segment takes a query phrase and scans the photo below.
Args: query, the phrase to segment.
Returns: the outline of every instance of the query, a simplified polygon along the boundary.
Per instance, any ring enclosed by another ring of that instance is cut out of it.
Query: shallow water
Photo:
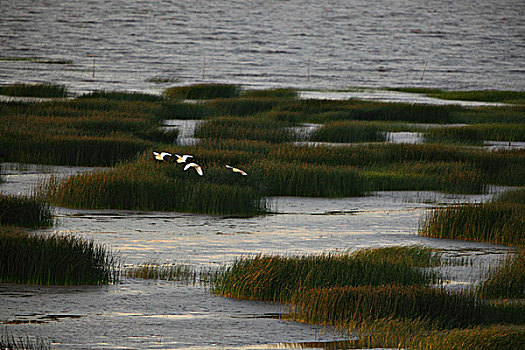
[[[315,2],[300,0],[281,2],[260,0],[207,2],[200,0],[169,2],[159,0],[147,1],[49,1],[38,3],[27,0],[3,1],[0,16],[0,49],[2,58],[9,58],[0,64],[0,79],[3,83],[24,82],[54,82],[66,84],[74,93],[97,89],[159,91],[168,86],[212,81],[241,84],[248,87],[294,87],[304,89],[336,89],[352,87],[389,87],[422,86],[450,89],[501,89],[524,90],[525,33],[522,22],[525,8],[522,2],[514,0],[490,1],[469,0],[452,2],[420,1],[345,1]],[[20,57],[72,61],[56,64],[16,60]]]
[[[274,214],[245,219],[167,212],[147,212],[112,210],[81,210],[54,208],[58,223],[55,227],[35,231],[46,234],[73,234],[91,239],[118,252],[128,266],[149,262],[190,264],[196,269],[222,266],[241,256],[260,253],[275,254],[308,254],[352,250],[370,247],[421,244],[443,250],[446,258],[468,258],[473,266],[451,266],[442,268],[448,279],[447,288],[467,288],[478,281],[488,267],[506,256],[509,248],[496,245],[427,238],[417,235],[418,224],[430,208],[442,204],[486,201],[504,188],[493,188],[492,193],[483,195],[455,195],[432,192],[381,192],[369,197],[339,198],[314,198],[276,197],[269,199]],[[57,349],[82,348],[113,349],[149,348],[232,349],[323,348],[345,340],[344,336],[333,330],[305,324],[279,320],[275,317],[286,311],[280,304],[233,300],[210,294],[205,288],[176,282],[151,281],[124,279],[122,283],[108,286],[72,287],[47,287],[0,284],[0,296],[3,307],[0,311],[0,322],[13,334],[39,336],[52,342]],[[42,181],[52,175],[65,176],[82,171],[97,171],[88,168],[3,164],[2,169],[8,174],[6,183],[0,184],[0,193],[27,193],[35,185],[34,181]]]

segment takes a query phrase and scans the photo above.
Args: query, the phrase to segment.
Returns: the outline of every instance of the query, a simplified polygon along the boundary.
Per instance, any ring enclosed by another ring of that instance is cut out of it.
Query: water
[[[523,24],[525,4],[520,0],[484,1],[467,0],[463,1],[344,1],[314,2],[302,0],[280,1],[148,1],[63,1],[53,0],[37,3],[28,0],[12,1],[4,0],[0,17],[0,51],[3,59],[0,65],[0,79],[3,83],[24,82],[53,82],[66,84],[75,93],[98,89],[158,92],[168,86],[204,82],[238,83],[250,88],[279,87],[334,89],[353,87],[390,87],[421,86],[452,89],[525,89],[525,28]],[[66,61],[66,65],[15,60],[19,57]]]
[[[309,254],[344,251],[372,247],[420,244],[443,250],[447,258],[469,258],[473,266],[451,266],[444,268],[449,288],[467,288],[478,282],[489,266],[504,258],[510,248],[496,245],[421,237],[417,235],[418,224],[430,208],[440,204],[487,201],[505,188],[493,188],[491,193],[482,195],[456,195],[433,192],[378,192],[374,196],[334,199],[318,198],[275,197],[269,199],[274,214],[246,219],[168,212],[149,212],[114,210],[83,210],[54,208],[57,226],[36,231],[45,234],[72,234],[94,240],[117,252],[128,266],[149,262],[189,264],[197,269],[222,266],[241,256],[249,254]],[[86,348],[109,349],[159,348],[186,349],[244,349],[325,348],[349,338],[332,329],[276,319],[286,309],[280,304],[234,300],[213,295],[203,287],[174,282],[123,279],[122,283],[106,286],[49,287],[0,284],[0,321],[12,334],[38,336],[49,341],[58,349],[82,349]],[[1,167],[7,181],[0,185],[0,192],[8,194],[30,193],[37,184],[52,176],[64,177],[83,171],[97,171],[98,168],[5,164]]]

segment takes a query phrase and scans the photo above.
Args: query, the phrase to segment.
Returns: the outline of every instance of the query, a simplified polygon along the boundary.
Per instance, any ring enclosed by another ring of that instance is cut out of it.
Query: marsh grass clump
[[[179,168],[176,173],[176,178],[168,176],[170,170],[162,171],[161,166],[150,162],[150,167],[125,166],[102,172],[80,174],[58,182],[52,178],[47,185],[46,194],[50,202],[54,204],[68,207],[94,209],[107,209],[157,210],[202,213],[217,215],[231,215],[250,216],[263,214],[267,211],[260,192],[248,186],[211,183],[191,172],[184,172]]]
[[[311,141],[326,142],[338,142],[342,143],[347,142],[377,142],[386,141],[386,133],[382,132],[378,126],[367,122],[351,121],[335,121],[324,124],[318,129],[314,131],[310,138]]]
[[[67,97],[68,93],[68,90],[66,86],[58,84],[40,83],[42,84],[30,84],[19,83],[11,85],[0,86],[0,94],[3,95],[13,96],[28,97],[54,98],[58,98]]]
[[[511,245],[524,247],[525,243],[525,238],[523,234],[525,231],[525,205],[513,202],[522,201],[525,191],[521,190],[513,194],[498,198],[491,202],[479,204],[469,204],[457,206],[450,206],[436,209],[431,212],[425,219],[419,230],[422,235],[440,238],[460,239]],[[505,203],[505,198],[510,198],[513,200]]]
[[[255,98],[266,97],[274,98],[291,99],[298,99],[298,94],[296,90],[287,88],[276,88],[274,89],[252,90],[248,90],[242,91],[241,96],[244,97],[251,97]]]
[[[355,100],[334,101],[322,100],[300,100],[295,102],[283,103],[276,110],[282,111],[295,112],[300,114],[305,122],[323,123],[329,121],[342,120],[385,121],[402,121],[416,123],[449,123],[453,121],[453,113],[459,108],[454,106],[437,106],[417,104],[399,103],[391,103],[371,102]]]
[[[31,227],[38,227],[53,226],[53,219],[50,206],[42,199],[34,196],[30,197],[26,197],[0,194],[0,225],[13,225]]]
[[[366,251],[359,251],[353,254],[328,254],[309,256],[282,256],[260,255],[238,259],[220,275],[215,286],[214,291],[224,296],[247,299],[288,302],[294,293],[304,289],[368,285],[396,284],[407,285],[425,285],[437,280],[438,276],[430,270],[424,270],[418,267],[431,265],[433,261],[431,249],[420,247],[399,247],[394,249],[389,248]]]
[[[230,84],[223,84],[212,83],[208,84],[198,84],[186,86],[178,86],[169,88],[164,91],[164,96],[170,99],[180,99],[184,100],[199,99],[234,98],[239,96],[241,91],[240,87],[238,85]]]
[[[112,100],[131,101],[144,101],[155,102],[162,101],[165,99],[161,96],[150,94],[137,92],[117,91],[107,91],[101,90],[99,91],[95,91],[88,93],[82,95],[77,98],[82,99],[95,99],[99,98]]]
[[[502,264],[490,270],[487,279],[480,284],[477,289],[478,294],[483,298],[510,298],[525,299],[525,250],[522,248],[517,252],[511,253]]]
[[[521,91],[499,90],[482,90],[460,91],[423,88],[398,88],[390,90],[409,92],[424,94],[428,96],[442,99],[451,100],[477,101],[486,102],[493,102],[510,103],[523,104],[525,101],[525,92]]]
[[[292,297],[290,303],[294,317],[303,321],[314,323],[327,323],[333,325],[341,325],[379,320],[387,318],[398,319],[424,320],[440,328],[452,328],[494,324],[504,322],[523,324],[525,318],[522,313],[525,309],[522,304],[508,305],[490,304],[479,299],[468,293],[460,293],[443,289],[412,285],[406,286],[394,285],[317,288],[306,288],[298,290]]]
[[[299,162],[273,162],[269,160],[263,160],[247,165],[247,169],[258,182],[253,184],[262,190],[262,192],[269,196],[294,196],[317,197],[343,197],[362,196],[368,194],[371,190],[370,184],[365,176],[363,176],[355,167],[317,165]]]
[[[117,282],[119,274],[119,259],[104,247],[78,237],[70,236],[60,236],[56,235],[46,236],[27,233],[11,227],[0,226],[0,282],[9,283],[20,283],[46,285],[69,285],[92,284],[104,284]]]
[[[525,141],[525,124],[477,124],[458,127],[434,128],[429,129],[424,134],[425,142],[461,143],[460,144],[480,145],[484,144],[484,141],[498,141],[521,142]]]
[[[262,140],[275,143],[287,142],[293,140],[294,136],[292,132],[285,128],[286,124],[280,122],[267,119],[255,118],[225,117],[215,118],[201,124],[195,132],[195,137],[216,139],[257,140]]]

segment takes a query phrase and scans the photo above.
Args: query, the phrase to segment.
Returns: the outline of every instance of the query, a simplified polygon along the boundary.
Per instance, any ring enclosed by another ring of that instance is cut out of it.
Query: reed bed
[[[287,142],[293,140],[294,136],[293,132],[286,129],[284,123],[263,119],[230,117],[223,117],[213,119],[201,124],[195,132],[195,136],[201,138],[247,140],[258,140],[275,143]]]
[[[435,128],[427,130],[424,134],[425,142],[437,142],[460,143],[478,145],[482,145],[486,140],[497,141],[522,142],[525,141],[525,124],[478,124],[459,127]]]
[[[185,120],[198,119],[204,119],[212,117],[221,115],[222,113],[209,106],[208,104],[202,103],[192,103],[176,101],[171,101],[171,100],[162,103],[160,107],[156,112],[156,118],[160,120],[179,119]]]
[[[296,112],[302,116],[303,121],[324,123],[323,122],[339,120],[358,120],[403,121],[416,123],[448,123],[453,122],[452,113],[460,108],[453,106],[437,106],[417,104],[389,103],[369,102],[354,100],[337,101],[319,100],[301,100],[280,105],[276,109],[280,111]]]
[[[328,254],[308,256],[297,256],[259,255],[252,257],[244,257],[237,260],[220,275],[214,288],[215,292],[228,297],[259,300],[279,301],[284,302],[290,300],[294,293],[304,289],[315,288],[389,284],[392,283],[404,285],[425,285],[438,280],[438,276],[432,271],[419,268],[431,265],[435,262],[431,249],[415,246],[413,247],[399,247],[360,251],[353,254]]]
[[[20,283],[44,285],[69,285],[92,284],[103,284],[112,283],[118,281],[120,265],[118,258],[104,247],[78,237],[70,236],[44,236],[26,233],[11,227],[0,226],[0,282],[9,283]]]
[[[31,227],[39,227],[52,226],[54,223],[50,206],[40,198],[36,197],[23,197],[11,195],[6,195],[0,194],[0,225],[13,225]]]
[[[114,165],[123,160],[134,158],[137,153],[153,147],[156,143],[121,134],[100,137],[82,136],[46,136],[29,138],[22,133],[18,135],[12,135],[0,140],[0,158],[6,161],[46,164],[100,166],[107,166]]]
[[[326,142],[379,142],[386,141],[386,134],[380,130],[378,126],[367,122],[351,121],[337,121],[335,122],[330,122],[322,125],[322,127],[314,131],[310,138],[311,141]]]
[[[507,202],[503,202],[500,198],[494,201],[480,204],[469,204],[458,206],[452,206],[435,209],[425,218],[419,229],[419,233],[423,235],[432,237],[469,240],[519,246],[525,246],[525,238],[523,234],[525,231],[525,205],[517,203]],[[522,190],[517,194],[523,197],[524,191]],[[511,198],[518,195],[506,195]]]
[[[50,84],[46,83],[40,84],[30,84],[19,83],[11,85],[0,86],[0,95],[30,97],[53,98],[58,98],[67,97],[68,93],[68,90],[66,86],[58,84]]]
[[[205,99],[228,98],[238,97],[241,91],[240,86],[231,84],[219,84],[214,83],[210,84],[198,84],[187,86],[178,86],[169,88],[164,91],[164,96],[170,99],[180,99],[184,100],[189,99]]]
[[[478,294],[483,298],[512,298],[525,299],[525,251],[522,247],[518,252],[509,254],[504,263],[490,270],[488,278],[481,283],[477,289]]]
[[[371,183],[371,190],[376,191],[390,191],[394,190],[398,191],[411,190],[427,190],[441,191],[451,193],[461,193],[465,194],[474,193],[485,193],[487,182],[483,175],[467,164],[458,162],[407,162],[403,163],[398,163],[386,166],[374,167],[370,167],[361,173]]]
[[[358,338],[354,340],[343,341],[343,347],[355,349],[371,349],[379,348],[396,349],[445,350],[480,349],[489,350],[518,350],[525,339],[525,330],[524,326],[506,325],[479,326],[470,328],[448,329],[436,329],[428,326],[428,322],[387,318],[370,322],[353,323],[350,327]]]
[[[47,187],[47,195],[51,203],[62,206],[80,208],[101,209],[105,208],[143,210],[158,210],[202,213],[218,215],[231,215],[250,216],[262,214],[266,212],[265,204],[259,192],[248,186],[239,185],[237,186],[211,183],[203,179],[193,172],[185,172],[178,168],[179,178],[170,178],[161,171],[155,173],[156,163],[150,169],[130,167],[94,173],[87,173],[74,176],[60,182],[51,179]]]
[[[371,192],[371,186],[366,177],[353,167],[338,166],[334,167],[322,165],[311,165],[307,163],[291,162],[293,163],[277,162],[273,162],[269,160],[262,160],[260,161],[254,161],[245,167],[256,180],[253,184],[262,191],[266,196],[293,196],[316,197],[343,197],[362,196]]]
[[[311,323],[321,323],[342,326],[346,326],[350,323],[379,320],[386,318],[420,320],[426,321],[438,328],[454,328],[503,323],[511,323],[523,325],[525,321],[525,306],[521,304],[491,304],[483,301],[468,293],[462,293],[424,286],[408,285],[410,286],[392,285],[373,286],[368,285],[355,287],[307,288],[299,289],[291,298],[292,314],[295,319]]]

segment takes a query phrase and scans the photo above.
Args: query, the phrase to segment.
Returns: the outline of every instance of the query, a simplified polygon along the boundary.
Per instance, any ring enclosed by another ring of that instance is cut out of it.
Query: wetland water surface
[[[492,195],[448,195],[432,192],[381,192],[369,197],[326,199],[283,197],[269,198],[274,214],[246,219],[166,212],[146,212],[103,210],[80,210],[54,208],[58,223],[55,227],[36,231],[42,233],[71,234],[89,238],[106,245],[119,252],[126,264],[135,265],[150,261],[188,264],[196,268],[219,267],[243,255],[261,253],[306,254],[395,245],[423,244],[446,251],[446,256],[472,259],[473,266],[452,266],[444,268],[451,288],[461,288],[475,283],[490,264],[504,257],[509,248],[494,245],[427,238],[417,235],[418,222],[430,207],[440,203],[478,202],[488,200]],[[330,329],[276,319],[276,315],[286,310],[279,304],[233,300],[213,295],[203,287],[184,284],[179,282],[149,281],[126,278],[120,284],[98,287],[44,287],[1,284],[0,292],[3,307],[0,313],[0,321],[12,334],[39,336],[52,342],[56,348],[124,348],[256,349],[297,347],[320,348],[345,338]],[[0,185],[1,193],[28,193],[35,184],[52,175],[67,176],[76,172],[97,169],[3,164],[2,169],[7,181]]]
[[[385,87],[422,86],[449,89],[497,89],[524,90],[525,33],[523,29],[524,3],[516,0],[489,1],[485,0],[443,1],[418,0],[394,1],[345,1],[315,2],[302,0],[280,1],[160,1],[75,1],[71,0],[38,2],[28,0],[2,1],[0,17],[0,78],[4,83],[25,82],[50,82],[66,84],[73,92],[84,92],[96,89],[158,91],[172,85],[215,81],[240,84],[250,87],[270,87],[283,86],[304,89],[344,89],[352,86]]]

